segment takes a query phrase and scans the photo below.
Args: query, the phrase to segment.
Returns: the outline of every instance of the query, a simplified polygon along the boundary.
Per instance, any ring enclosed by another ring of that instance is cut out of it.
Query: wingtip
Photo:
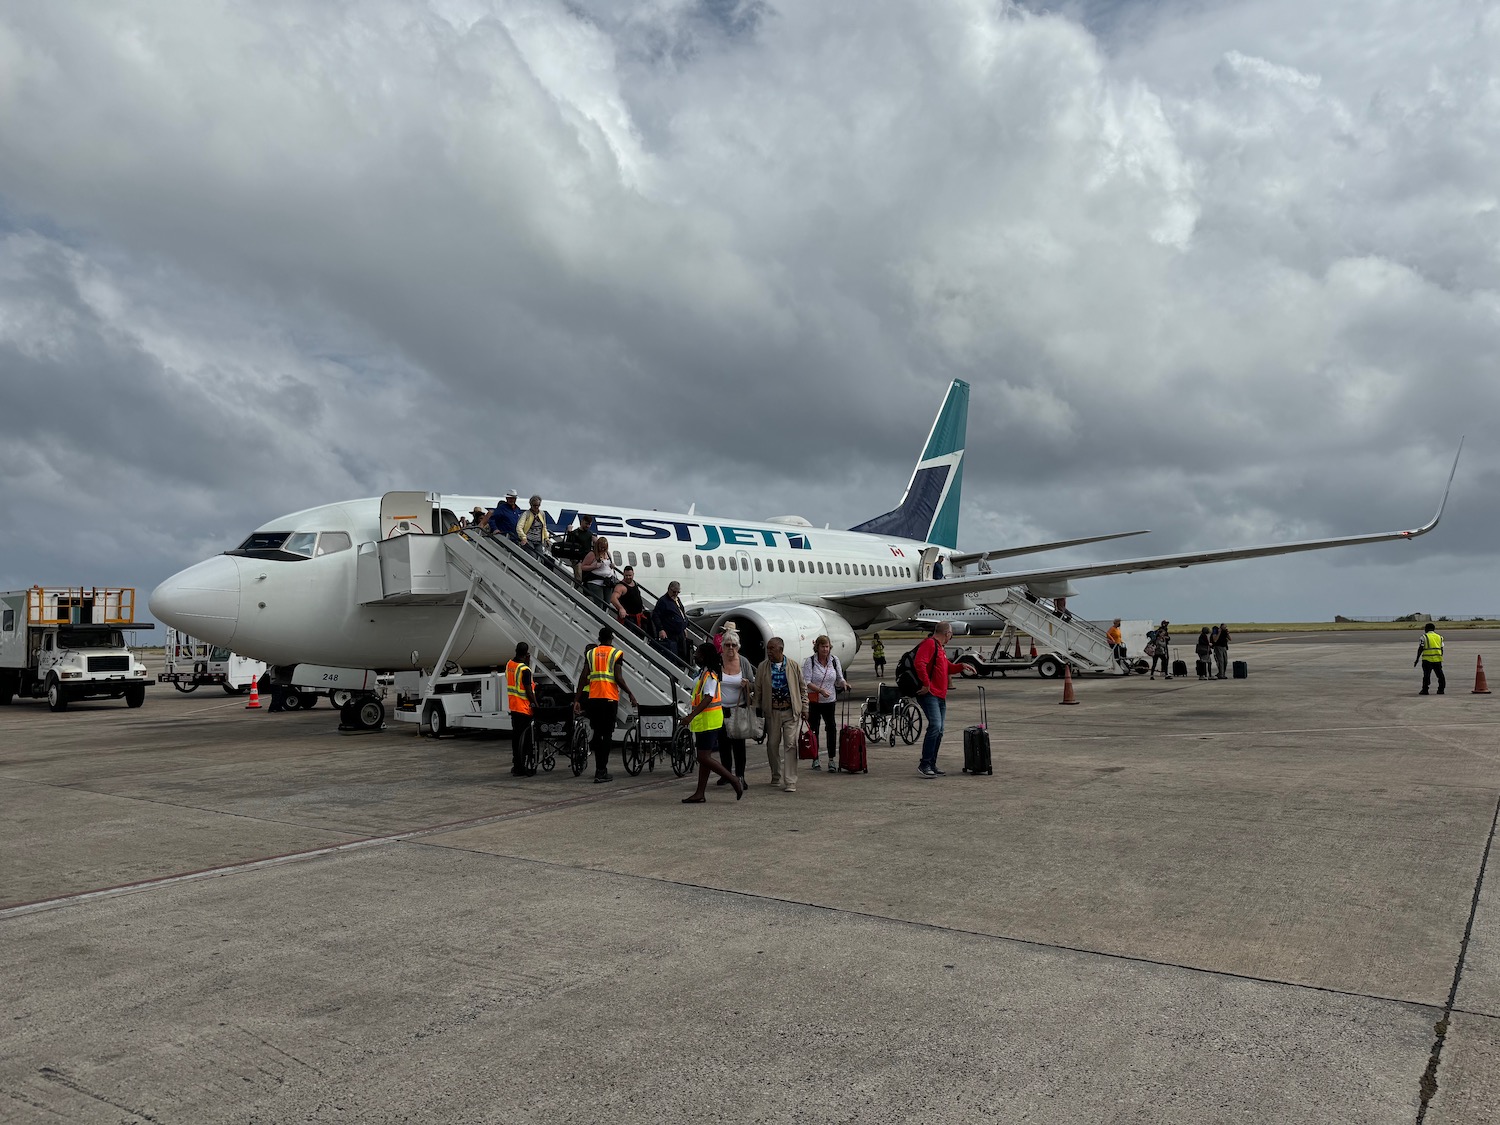
[[[1436,513],[1430,522],[1406,534],[1407,538],[1411,538],[1427,533],[1437,526],[1445,510],[1461,456],[1465,435],[1461,435],[1447,482]]]

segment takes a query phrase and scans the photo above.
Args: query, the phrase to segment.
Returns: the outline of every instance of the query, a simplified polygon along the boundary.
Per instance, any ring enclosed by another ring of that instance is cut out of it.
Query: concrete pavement
[[[918,779],[915,748],[875,747],[868,777],[803,773],[795,796],[769,790],[756,746],[746,800],[712,789],[706,806],[681,806],[689,783],[654,774],[598,787],[565,774],[514,781],[505,742],[418,738],[408,727],[362,738],[337,735],[330,710],[278,716],[243,711],[243,700],[154,690],[141,712],[102,702],[54,715],[27,703],[0,712],[0,933],[10,969],[0,981],[0,1104],[14,1121],[979,1121],[1485,1122],[1500,1119],[1500,905],[1492,867],[1481,881],[1500,793],[1500,703],[1469,693],[1462,669],[1495,635],[1454,637],[1448,697],[1416,698],[1407,637],[1374,643],[1259,640],[1236,647],[1253,669],[1249,681],[1080,680],[1081,707],[1059,708],[1060,684],[1027,676],[988,683],[995,777],[960,775],[960,728],[977,714],[973,683],[955,688],[941,780]],[[76,901],[66,895],[291,853],[313,856]]]

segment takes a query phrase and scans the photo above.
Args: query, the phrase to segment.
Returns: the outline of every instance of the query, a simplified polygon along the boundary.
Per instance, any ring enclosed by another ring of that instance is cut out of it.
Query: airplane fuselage
[[[381,500],[372,498],[311,508],[266,522],[238,550],[210,558],[162,583],[150,601],[157,616],[195,636],[274,665],[305,663],[396,670],[430,668],[447,641],[458,612],[454,605],[360,604],[355,587],[359,546],[382,538]],[[840,654],[851,655],[858,648],[850,615],[817,608],[818,595],[907,584],[923,576],[924,554],[936,551],[932,544],[786,522],[731,520],[691,514],[550,501],[542,504],[551,531],[565,531],[581,510],[595,515],[594,533],[607,537],[616,566],[634,566],[636,581],[656,595],[678,580],[687,609],[706,607],[711,619],[735,617],[763,642],[767,635],[782,635],[792,655],[808,655],[813,637],[828,633]],[[505,663],[519,640],[493,621],[471,613],[449,656],[467,667]],[[483,497],[444,495],[440,505],[451,514],[489,505]],[[893,618],[871,611],[870,620]]]

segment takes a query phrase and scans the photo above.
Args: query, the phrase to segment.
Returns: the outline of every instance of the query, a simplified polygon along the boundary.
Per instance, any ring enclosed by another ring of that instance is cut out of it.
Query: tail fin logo
[[[970,384],[954,379],[935,420],[900,505],[895,509],[849,530],[934,543],[951,549],[956,547]]]

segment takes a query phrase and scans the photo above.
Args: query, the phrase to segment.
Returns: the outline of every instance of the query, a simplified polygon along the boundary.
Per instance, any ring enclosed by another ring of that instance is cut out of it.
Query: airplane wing
[[[1421,527],[1409,530],[1290,542],[1254,547],[1222,549],[1035,570],[962,577],[879,588],[857,589],[822,596],[821,601],[837,606],[868,610],[915,603],[924,605],[932,603],[937,609],[969,593],[1022,585],[1175,568],[1327,549],[1341,546],[1414,539],[1436,528],[1444,511],[1458,463],[1457,455],[1435,517]]]
[[[979,561],[993,561],[998,559],[1061,549],[1074,546],[1094,543],[1135,536],[1148,533],[1149,529],[1128,532],[1099,535],[1010,548],[996,549],[982,552],[962,553],[951,553],[948,560],[956,567],[963,567]]]

